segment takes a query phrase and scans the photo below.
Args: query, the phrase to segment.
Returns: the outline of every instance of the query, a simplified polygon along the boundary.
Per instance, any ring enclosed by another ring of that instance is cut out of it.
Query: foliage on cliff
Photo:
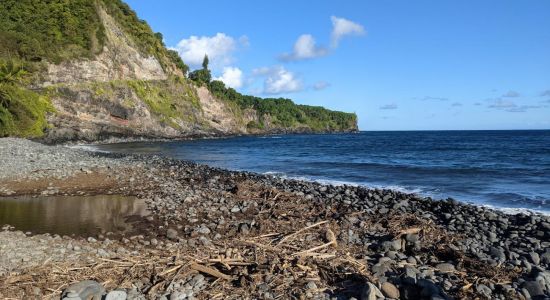
[[[19,58],[31,62],[47,61],[57,63],[71,59],[92,58],[103,50],[105,43],[105,30],[98,11],[100,8],[105,9],[115,19],[139,50],[144,54],[156,57],[164,68],[169,72],[173,65],[185,74],[188,68],[174,50],[168,50],[163,43],[161,34],[155,34],[146,22],[139,19],[134,11],[126,4],[119,0],[52,0],[46,1],[24,0],[2,0],[0,4],[0,57],[9,58]]]
[[[248,124],[249,128],[263,129],[267,124],[269,118],[270,124],[278,127],[295,128],[306,126],[315,131],[339,131],[356,130],[357,118],[356,114],[329,110],[322,107],[295,104],[292,100],[283,98],[263,98],[247,95],[243,95],[232,88],[227,88],[223,82],[215,80],[209,83],[208,87],[212,94],[220,99],[236,103],[242,110],[251,108],[257,111],[259,118],[259,123],[254,123]]]
[[[156,115],[163,123],[174,128],[179,129],[177,122],[178,119],[190,122],[196,122],[197,120],[193,119],[195,114],[189,113],[192,111],[200,111],[200,105],[199,100],[194,89],[189,87],[189,83],[179,77],[172,77],[167,80],[161,81],[146,81],[136,80],[126,82],[146,104],[152,113]]]
[[[19,64],[12,61],[4,61],[0,60],[0,137],[7,136],[38,137],[44,135],[44,130],[47,126],[46,115],[47,112],[52,112],[53,108],[48,98],[40,95],[19,85],[24,82],[25,78],[28,73],[25,69],[23,64]]]

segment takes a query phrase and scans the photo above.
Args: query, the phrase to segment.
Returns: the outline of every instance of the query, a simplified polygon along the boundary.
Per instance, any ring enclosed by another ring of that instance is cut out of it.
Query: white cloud
[[[380,105],[380,109],[385,110],[393,110],[398,108],[397,104],[393,103],[392,104],[388,104],[381,106]]]
[[[322,47],[318,47],[315,40],[313,36],[309,34],[302,34],[297,40],[294,45],[292,53],[286,53],[281,56],[281,60],[285,61],[289,61],[310,59],[326,55],[328,53],[327,49]]]
[[[225,85],[229,87],[237,89],[243,86],[243,73],[239,68],[235,67],[224,67],[222,76],[215,78],[217,80],[223,81]]]
[[[366,32],[363,26],[359,24],[343,18],[339,18],[331,15],[331,19],[333,26],[331,37],[331,46],[334,48],[338,46],[339,42],[344,36],[351,35],[362,35]]]
[[[281,66],[272,67],[271,68],[265,67],[255,69],[251,72],[255,76],[266,76],[264,84],[263,94],[278,94],[296,92],[301,91],[303,87],[301,80],[297,78],[295,74]]]
[[[181,40],[174,49],[179,53],[184,62],[194,68],[199,67],[202,63],[205,54],[208,55],[211,64],[216,68],[226,66],[233,61],[232,53],[237,49],[237,43],[235,39],[223,33],[218,33],[212,37],[204,36],[199,37],[194,36]],[[247,38],[241,38],[241,43],[248,43]]]
[[[320,81],[316,82],[313,86],[313,88],[316,90],[322,90],[330,86],[330,83],[329,83],[325,81]]]
[[[450,106],[454,107],[458,107],[462,106],[462,103],[458,102],[455,102]]]

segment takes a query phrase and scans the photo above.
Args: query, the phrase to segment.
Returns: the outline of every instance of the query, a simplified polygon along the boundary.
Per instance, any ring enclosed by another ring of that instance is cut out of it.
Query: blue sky
[[[213,74],[244,93],[267,97],[288,97],[301,104],[321,105],[331,109],[357,112],[361,130],[436,130],[459,129],[550,129],[550,1],[542,0],[516,1],[503,0],[493,1],[306,1],[187,1],[167,0],[161,1],[127,0],[128,4],[157,31],[163,34],[167,45],[178,50],[186,63],[196,67],[203,52],[209,52]]]

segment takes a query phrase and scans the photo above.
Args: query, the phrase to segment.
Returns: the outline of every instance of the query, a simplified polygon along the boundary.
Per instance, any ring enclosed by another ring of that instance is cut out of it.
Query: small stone
[[[384,295],[389,298],[398,299],[399,299],[400,294],[399,291],[396,286],[389,282],[384,282],[381,286],[381,290]]]
[[[62,295],[62,299],[75,299],[97,300],[101,300],[102,296],[105,292],[105,289],[98,282],[90,280],[86,280],[72,285],[66,288]]]
[[[455,266],[449,263],[441,263],[436,265],[436,270],[437,268],[440,272],[447,273],[454,272],[455,270]]]
[[[418,241],[419,239],[419,235],[417,234],[407,234],[405,237],[406,241],[410,243],[414,243]]]
[[[306,287],[307,289],[312,290],[317,289],[317,285],[315,283],[310,281],[310,282],[307,283]]]
[[[492,290],[487,286],[483,284],[478,284],[476,287],[476,291],[488,298],[491,298],[492,292]]]
[[[124,291],[119,290],[115,290],[110,292],[106,295],[105,300],[126,300],[127,298],[127,293]]]
[[[529,253],[530,258],[531,260],[535,265],[539,265],[541,261],[540,258],[539,254],[533,251]]]
[[[174,291],[176,292],[171,293],[169,297],[169,300],[182,300],[187,299],[187,293],[179,291]]]
[[[167,238],[172,240],[176,240],[178,235],[176,230],[172,229],[168,229],[166,234]]]
[[[383,295],[377,287],[371,283],[367,283],[367,284],[363,289],[360,296],[360,300],[377,300],[378,297],[382,298],[384,296]]]

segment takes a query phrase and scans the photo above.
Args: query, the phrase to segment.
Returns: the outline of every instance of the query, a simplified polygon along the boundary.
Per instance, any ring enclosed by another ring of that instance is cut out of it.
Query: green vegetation
[[[211,80],[211,73],[209,69],[208,70],[209,59],[207,55],[206,54],[204,58],[202,64],[203,68],[194,71],[189,74],[189,79],[193,80],[201,85],[205,84],[209,84]]]
[[[17,57],[29,61],[40,61],[44,59],[55,62],[60,62],[68,59],[84,57],[91,57],[102,49],[104,41],[104,32],[96,8],[96,2],[88,0],[54,0],[46,1],[24,0],[2,0],[0,4],[0,56],[5,57]]]
[[[356,129],[357,116],[354,114],[328,110],[322,107],[302,105],[297,105],[291,99],[277,98],[262,98],[240,94],[232,88],[227,88],[223,82],[215,80],[208,83],[208,87],[212,94],[218,98],[235,104],[242,110],[251,108],[256,110],[259,116],[259,122],[251,122],[246,126],[250,129],[264,129],[268,121],[271,126],[290,128],[309,127],[311,130],[320,132],[325,131],[334,131],[351,130]]]
[[[126,82],[136,93],[140,99],[146,103],[151,111],[163,122],[168,125],[177,129],[180,129],[178,124],[175,121],[179,119],[190,122],[195,121],[193,111],[200,112],[200,103],[195,91],[186,81],[179,77],[173,77],[168,80],[162,81],[142,81],[138,80]]]
[[[25,88],[20,85],[25,79],[28,74],[23,65],[12,61],[0,61],[0,137],[7,136],[38,137],[44,135],[44,130],[47,126],[46,113],[53,112],[53,107],[47,98]]]
[[[46,1],[24,0],[1,0],[0,5],[0,58],[17,58],[32,62],[48,61],[56,63],[72,59],[91,58],[102,51],[105,41],[105,30],[98,11],[100,5],[113,17],[143,54],[155,56],[166,70],[174,66],[186,75],[188,68],[176,52],[167,49],[163,43],[161,34],[155,34],[146,22],[139,19],[134,11],[125,3],[119,0],[50,0]]]

